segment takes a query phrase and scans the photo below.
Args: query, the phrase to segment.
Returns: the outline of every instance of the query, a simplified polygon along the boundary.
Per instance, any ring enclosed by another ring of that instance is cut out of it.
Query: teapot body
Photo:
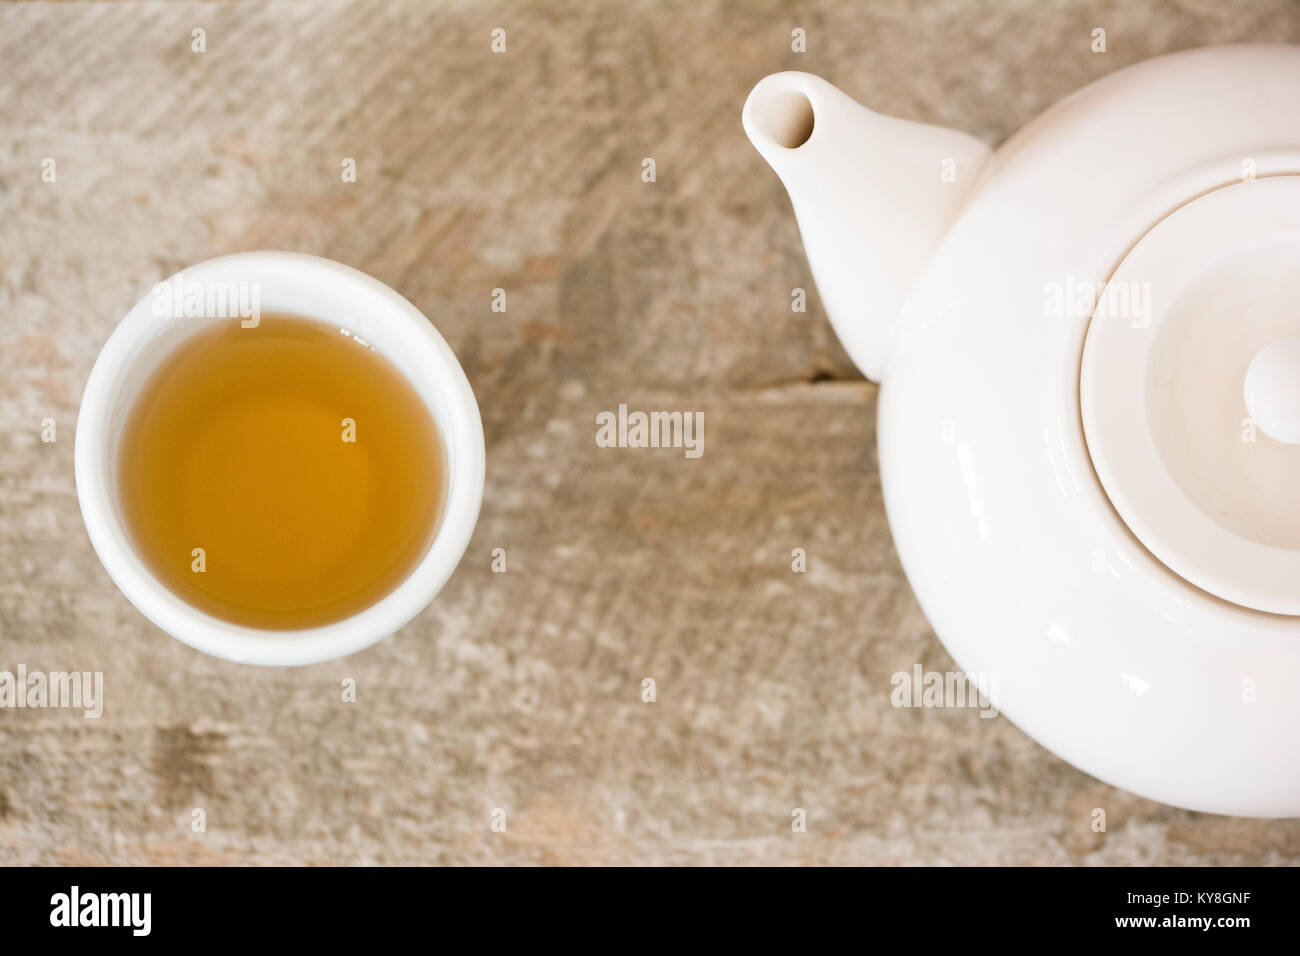
[[[902,565],[932,626],[963,671],[996,676],[998,710],[1058,756],[1107,782],[1176,806],[1212,812],[1271,817],[1300,814],[1300,617],[1243,606],[1194,584],[1147,548],[1103,487],[1085,429],[1079,372],[1098,297],[1133,247],[1159,224],[1204,196],[1266,182],[1280,195],[1300,196],[1300,49],[1283,45],[1199,49],[1152,60],[1111,75],[1057,104],[982,163],[948,226],[887,321],[879,361],[878,444],[886,509]],[[1138,295],[1129,303],[1135,327],[1155,304]],[[864,320],[843,310],[832,318],[838,326]]]

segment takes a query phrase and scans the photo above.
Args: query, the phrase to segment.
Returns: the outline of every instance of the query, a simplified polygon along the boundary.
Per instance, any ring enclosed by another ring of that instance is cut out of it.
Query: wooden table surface
[[[993,144],[1085,82],[1154,54],[1215,42],[1300,40],[1300,10],[1294,2],[873,3],[708,1],[697,3],[23,4],[0,6],[0,669],[103,671],[105,712],[98,720],[67,710],[0,709],[0,863],[1283,863],[1300,861],[1300,822],[1231,819],[1173,810],[1099,783],[1049,754],[1007,721],[964,710],[893,709],[890,678],[897,670],[955,668],[918,608],[899,566],[881,505],[874,432],[876,390],[854,370],[824,320],[784,192],[740,131],[740,105],[759,76],[789,67],[820,73],[881,112],[963,128]],[[73,438],[80,395],[95,356],[114,325],[156,280],[212,255],[267,247],[318,253],[375,274],[425,312],[457,351],[478,396],[487,434],[488,478],[481,520],[462,565],[436,602],[397,635],[341,661],[294,669],[254,669],[205,657],[152,627],[114,587],[88,544],[74,493]],[[706,453],[596,447],[595,414],[618,406],[703,412]],[[811,290],[807,314],[790,311],[793,287]],[[1108,30],[1108,53],[1088,50],[1096,26]],[[807,551],[807,574],[791,573],[792,548]],[[807,30],[807,53],[790,51],[794,27]],[[507,573],[491,571],[493,548],[506,549]],[[793,809],[807,811],[807,833],[791,832]],[[506,29],[506,53],[491,52],[494,27]],[[641,702],[642,679],[656,680],[657,701]],[[507,311],[492,311],[492,289],[507,290]],[[1093,808],[1106,810],[1107,832],[1092,832]],[[656,182],[641,181],[645,157],[656,160]],[[357,702],[342,701],[344,680],[356,680]]]

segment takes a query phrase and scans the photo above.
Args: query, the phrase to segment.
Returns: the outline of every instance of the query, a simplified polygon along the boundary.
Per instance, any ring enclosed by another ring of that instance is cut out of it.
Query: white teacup
[[[90,540],[110,576],[130,601],[157,626],[196,649],[234,661],[264,665],[297,665],[332,659],[361,649],[400,629],[431,601],[454,571],[469,542],[480,509],[485,473],[484,437],[478,407],[465,374],[450,347],[420,311],[380,281],[334,261],[292,252],[250,252],[215,258],[183,270],[138,303],[117,326],[100,353],[86,385],[76,430],[75,469],[78,497]],[[160,317],[159,296],[183,288],[225,289],[251,291],[260,313],[290,313],[350,332],[374,346],[407,378],[427,407],[445,442],[446,491],[442,517],[426,553],[411,573],[381,600],[349,617],[326,625],[296,630],[264,630],[232,624],[197,609],[171,591],[151,573],[128,533],[118,492],[119,452],[126,416],[151,373],[182,340],[204,328],[211,316],[185,317],[180,305]]]

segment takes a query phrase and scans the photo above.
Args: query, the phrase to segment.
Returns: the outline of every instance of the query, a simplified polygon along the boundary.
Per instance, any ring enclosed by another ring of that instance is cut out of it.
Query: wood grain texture
[[[0,863],[1294,863],[1300,860],[1300,823],[1239,820],[1175,811],[1101,784],[1050,755],[1003,718],[890,707],[890,674],[913,666],[953,669],[902,577],[882,510],[873,428],[876,393],[847,362],[818,305],[787,199],[740,130],[740,107],[753,81],[779,68],[816,71],[883,112],[964,128],[994,145],[1060,97],[1109,71],[1158,53],[1215,42],[1300,39],[1295,3],[875,3],[706,1],[698,3],[23,4],[0,8],[0,670],[103,670],[107,709],[98,721],[62,710],[0,710]],[[484,413],[489,461],[484,511],[464,563],[436,602],[398,635],[342,661],[295,669],[249,669],[199,655],[149,625],[116,590],[90,548],[75,500],[72,441],[81,387],[114,323],[160,278],[209,256],[261,247],[300,250],[344,261],[392,285],[431,318],[460,355]],[[707,452],[695,462],[674,451],[596,448],[595,413],[618,405],[703,411]],[[1110,53],[1087,51],[1092,27],[1107,28]],[[810,289],[809,313],[790,312],[794,286]],[[792,27],[808,30],[808,53],[790,53]],[[490,53],[489,31],[507,29],[508,53]],[[793,547],[807,549],[809,573],[790,573]],[[791,833],[792,808],[808,811],[808,833]],[[340,182],[342,158],[357,159],[358,182]],[[1108,833],[1090,832],[1093,807],[1107,810]],[[508,312],[489,310],[494,287],[508,290]],[[640,702],[642,678],[657,680],[657,703]],[[490,572],[495,547],[507,549],[508,573]],[[640,181],[642,158],[657,160],[657,183]],[[193,28],[207,30],[207,53],[190,52]],[[44,417],[57,420],[57,442],[39,440]],[[207,833],[190,832],[191,811],[205,809]],[[43,158],[57,160],[57,182],[41,182]],[[340,700],[344,678],[358,682],[357,703]],[[507,810],[506,833],[488,827],[495,807]]]

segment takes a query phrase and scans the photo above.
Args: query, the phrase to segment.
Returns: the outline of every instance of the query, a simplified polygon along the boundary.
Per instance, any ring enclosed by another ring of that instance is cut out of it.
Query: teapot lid
[[[1300,615],[1300,175],[1279,175],[1218,187],[1184,204],[1160,220],[1131,246],[1098,296],[1085,339],[1080,374],[1080,403],[1087,448],[1101,483],[1119,515],[1145,547],[1173,571],[1200,588],[1235,604],[1277,614]]]

